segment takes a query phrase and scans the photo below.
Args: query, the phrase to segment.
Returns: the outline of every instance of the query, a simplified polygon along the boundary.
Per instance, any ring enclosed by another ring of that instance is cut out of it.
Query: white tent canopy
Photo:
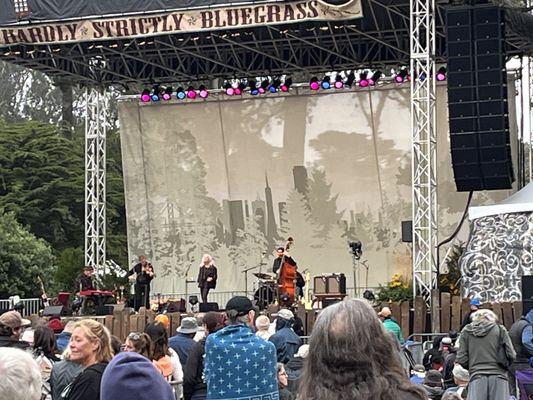
[[[482,217],[494,215],[514,213],[525,212],[533,212],[533,182],[531,182],[521,190],[517,192],[508,198],[497,204],[485,206],[469,207],[469,219],[474,220]]]

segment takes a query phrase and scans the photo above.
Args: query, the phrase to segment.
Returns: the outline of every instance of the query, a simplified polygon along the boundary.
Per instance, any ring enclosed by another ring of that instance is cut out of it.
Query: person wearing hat
[[[481,306],[481,302],[479,298],[478,298],[473,297],[470,301],[470,310],[464,317],[460,328],[461,332],[467,324],[468,325],[471,321],[471,318],[472,314],[479,310]]]
[[[447,389],[444,393],[457,393],[463,399],[467,399],[467,392],[469,380],[470,379],[468,371],[458,364],[454,365],[453,372],[452,372],[455,385]]]
[[[426,391],[428,395],[429,400],[440,400],[444,392],[443,386],[443,382],[441,373],[435,370],[431,370],[426,372],[424,380],[422,386]]]
[[[295,398],[297,397],[298,389],[300,378],[303,372],[305,358],[309,355],[309,344],[303,344],[298,350],[294,356],[285,366],[285,370],[287,374],[288,384],[287,389],[292,393]]]
[[[169,346],[178,354],[180,362],[183,368],[185,367],[189,353],[196,342],[193,339],[195,335],[199,330],[198,324],[196,318],[192,317],[186,317],[181,320],[180,327],[177,328],[177,334],[169,339]]]
[[[113,358],[104,372],[101,381],[101,400],[128,400],[132,399],[141,400],[173,400],[175,399],[171,386],[147,358],[133,352],[124,352]]]
[[[420,364],[418,364],[413,367],[413,369],[411,373],[410,381],[415,384],[423,384],[425,378],[426,372],[426,370],[424,366]]]
[[[455,363],[457,351],[453,344],[451,337],[447,336],[442,339],[440,347],[441,353],[443,360],[443,365],[442,374],[444,381],[444,387],[447,388],[453,386],[453,377],[452,373]]]
[[[294,357],[302,343],[300,337],[293,331],[292,327],[294,323],[294,314],[289,309],[282,309],[277,313],[276,324],[276,333],[269,338],[269,341],[275,345],[277,354],[277,361],[285,364]]]
[[[392,317],[392,313],[389,307],[383,307],[381,311],[378,314],[383,323],[383,327],[388,331],[390,331],[393,335],[398,340],[401,345],[405,342],[399,325]]]
[[[228,326],[208,336],[205,345],[205,375],[207,386],[207,400],[216,400],[258,398],[259,399],[278,398],[277,364],[275,347],[272,343],[258,337],[253,333],[253,324],[255,313],[254,305],[247,297],[237,296],[230,299],[226,305],[226,312],[229,322]]]
[[[20,340],[21,337],[25,328],[31,325],[31,321],[25,319],[16,311],[8,311],[0,316],[0,347],[14,347],[26,350],[30,346],[29,343]]]

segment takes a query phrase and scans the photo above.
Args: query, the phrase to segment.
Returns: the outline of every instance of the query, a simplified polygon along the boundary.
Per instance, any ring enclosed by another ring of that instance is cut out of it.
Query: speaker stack
[[[505,29],[504,14],[501,8],[490,5],[479,4],[474,6],[449,7],[446,11],[446,26],[448,61],[447,66],[448,102],[452,163],[457,190],[464,191],[510,189],[514,178],[511,154],[508,115],[507,90],[507,77],[505,63]]]
[[[533,307],[533,276],[529,275],[523,275],[521,280],[522,298],[523,315],[526,315]]]

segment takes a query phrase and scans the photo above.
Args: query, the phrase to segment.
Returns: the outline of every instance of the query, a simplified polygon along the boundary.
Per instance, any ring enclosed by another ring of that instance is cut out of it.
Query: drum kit
[[[254,299],[259,309],[265,309],[276,300],[277,286],[277,282],[276,275],[274,274],[260,272],[252,273],[257,279],[253,286],[257,288],[254,293]]]

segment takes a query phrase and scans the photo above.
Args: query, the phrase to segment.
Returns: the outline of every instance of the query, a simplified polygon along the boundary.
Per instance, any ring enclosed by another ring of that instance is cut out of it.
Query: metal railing
[[[211,302],[216,302],[222,307],[226,304],[228,300],[237,295],[241,296],[245,295],[245,291],[241,290],[239,291],[212,291],[209,293],[208,300]],[[199,291],[194,291],[187,293],[151,293],[151,299],[156,301],[158,297],[163,300],[168,299],[177,299],[184,298],[188,303],[188,298],[191,296],[197,296],[198,300],[201,301],[201,296]],[[355,291],[353,287],[346,288],[347,298],[355,298]],[[379,288],[373,287],[366,288],[358,287],[358,292],[361,293],[365,290],[368,289],[374,292]],[[248,295],[249,297],[253,297],[253,292],[249,290]]]
[[[41,307],[41,298],[30,298],[28,299],[20,299],[20,303],[22,303],[24,307],[22,311],[22,316],[27,317],[33,314],[37,314]],[[13,299],[0,299],[0,309],[8,310],[14,308],[15,304],[13,304]]]

